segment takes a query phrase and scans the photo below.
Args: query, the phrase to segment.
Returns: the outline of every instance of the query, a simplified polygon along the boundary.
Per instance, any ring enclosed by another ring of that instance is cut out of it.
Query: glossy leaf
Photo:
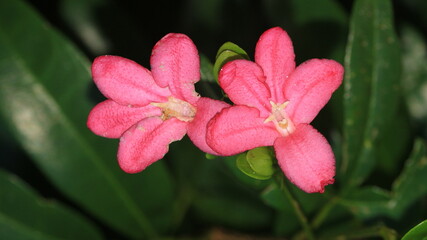
[[[42,19],[24,1],[0,1],[0,113],[8,123],[14,135],[41,170],[64,195],[103,222],[126,235],[138,238],[155,235],[151,222],[157,223],[158,228],[166,228],[172,194],[172,186],[168,175],[161,161],[140,174],[134,175],[125,174],[119,169],[116,158],[117,141],[105,139],[93,135],[86,127],[87,115],[94,103],[90,101],[88,94],[91,81],[89,71],[89,63],[76,48]]]
[[[368,0],[357,0],[354,5],[351,18],[349,38],[346,51],[345,67],[346,71],[344,83],[344,143],[343,160],[341,168],[341,173],[347,185],[354,186],[361,184],[370,173],[375,165],[376,151],[379,139],[388,131],[387,126],[389,122],[394,120],[398,103],[399,95],[400,63],[400,53],[398,40],[394,31],[392,6],[389,0],[372,1]]]
[[[403,236],[401,240],[416,240],[414,239],[421,240],[427,240],[427,220],[425,220],[410,230]]]
[[[102,239],[101,235],[98,231],[89,221],[70,209],[54,201],[41,198],[28,186],[18,178],[0,169],[0,206],[0,239],[12,239],[16,240],[21,239],[46,239],[50,240],[71,239],[82,239],[93,240]]]

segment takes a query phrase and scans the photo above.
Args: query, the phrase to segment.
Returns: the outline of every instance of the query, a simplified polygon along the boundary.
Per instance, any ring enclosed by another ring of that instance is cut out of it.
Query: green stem
[[[308,240],[313,240],[315,239],[311,228],[306,217],[303,212],[298,202],[294,197],[287,187],[283,176],[282,174],[276,174],[276,175],[275,179],[283,193],[287,197],[291,204],[299,221],[302,226],[306,236]]]
[[[319,212],[314,218],[311,224],[311,226],[313,229],[317,229],[324,221],[328,215],[329,213],[338,202],[339,200],[339,198],[334,197],[336,198],[332,198],[329,202],[325,204]]]
[[[181,191],[178,196],[178,198],[174,207],[172,218],[172,226],[174,226],[174,230],[178,229],[182,222],[189,208],[190,207],[194,197],[194,194],[191,188],[184,184]]]

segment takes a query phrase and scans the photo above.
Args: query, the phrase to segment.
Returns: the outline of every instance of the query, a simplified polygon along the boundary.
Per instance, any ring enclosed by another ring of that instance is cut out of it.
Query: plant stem
[[[308,240],[315,240],[312,230],[305,215],[304,214],[298,202],[294,197],[287,187],[285,183],[285,180],[282,174],[276,174],[275,179],[278,184],[279,185],[281,190],[288,199],[290,202],[300,223],[302,226],[306,236]]]
[[[334,198],[333,198],[323,206],[319,212],[314,218],[311,224],[311,226],[313,229],[317,229],[323,222],[328,215],[329,213],[338,202],[339,200],[340,199],[336,197]]]

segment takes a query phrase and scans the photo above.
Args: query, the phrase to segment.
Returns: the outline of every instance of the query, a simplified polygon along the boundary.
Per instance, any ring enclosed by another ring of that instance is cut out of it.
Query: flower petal
[[[197,103],[197,112],[192,122],[189,123],[188,127],[188,131],[187,133],[189,137],[198,148],[207,153],[217,155],[219,155],[207,145],[206,140],[206,131],[207,125],[214,115],[219,112],[224,108],[231,106],[224,102],[207,98],[201,97]]]
[[[124,133],[120,140],[120,143],[118,153],[118,159],[120,167],[127,173],[136,173],[141,171],[151,164],[160,159],[167,153],[169,148],[168,145],[172,142],[182,139],[186,132],[187,123],[174,118],[164,121],[157,117],[151,117],[143,120]]]
[[[100,103],[93,108],[89,114],[87,124],[88,128],[93,132],[98,135],[109,138],[119,138],[125,131],[138,122],[142,119],[148,117],[157,116],[161,116],[161,110],[155,106],[147,105],[143,107],[133,107],[120,105],[111,100],[107,100]]]
[[[133,61],[128,59],[116,56],[100,56],[95,59],[92,68],[92,75],[95,83],[99,89],[107,98],[111,99],[120,104],[125,105],[132,105],[143,106],[153,102],[162,102],[167,100],[166,96],[170,96],[170,93],[168,89],[159,87],[154,81],[150,72],[145,68]]]
[[[341,64],[337,63],[336,61],[324,59],[311,59],[297,67],[285,84],[284,91],[285,96],[290,102],[286,109],[286,111],[291,118],[296,123],[310,123],[329,100],[333,92],[339,87],[342,82],[344,70]]]
[[[256,63],[245,60],[236,60],[227,63],[221,70],[219,76],[219,82],[222,88],[227,94],[231,101],[237,105],[244,105],[256,108],[260,110],[262,116],[268,116],[270,111],[270,105],[269,101],[271,96],[267,86],[265,83],[265,79],[263,71]]]
[[[151,62],[151,69],[155,80],[159,86],[168,87],[174,97],[184,100],[192,104],[196,103],[198,99],[198,94],[195,92],[194,85],[200,78],[200,62],[197,49],[193,42],[186,35],[182,34],[171,33],[164,37],[154,46],[150,62]]]
[[[327,140],[315,129],[311,125],[305,124],[300,124],[294,133],[286,137],[279,138],[275,141],[274,146],[279,165],[289,180],[299,187],[299,188],[308,193],[318,192],[323,193],[325,186],[334,182],[335,168],[335,161],[333,152]]]
[[[264,123],[265,118],[259,117],[259,111],[255,108],[239,105],[226,108],[224,109],[213,118],[208,124],[206,140],[209,146],[220,155],[228,156],[243,152],[243,151],[262,146],[271,146],[276,138],[280,136],[271,122],[267,123]]]
[[[257,43],[255,51],[255,62],[261,66],[266,77],[266,82],[270,89],[273,100],[277,103],[281,103],[286,100],[283,95],[283,85],[288,77],[295,68],[295,55],[291,39],[285,31],[279,27],[275,27],[268,30],[263,33]]]

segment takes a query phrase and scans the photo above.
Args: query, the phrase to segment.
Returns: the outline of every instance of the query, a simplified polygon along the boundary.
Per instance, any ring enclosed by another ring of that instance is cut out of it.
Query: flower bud
[[[236,44],[229,42],[225,42],[219,49],[216,56],[216,60],[213,67],[213,73],[216,79],[218,80],[218,75],[221,68],[228,62],[234,60],[241,59],[245,59],[249,60],[249,58],[246,52]]]
[[[249,176],[253,178],[261,180],[265,180],[271,178],[274,172],[273,161],[273,154],[271,148],[267,147],[260,147],[248,151],[248,152],[239,155],[236,160],[237,167],[244,173]]]

